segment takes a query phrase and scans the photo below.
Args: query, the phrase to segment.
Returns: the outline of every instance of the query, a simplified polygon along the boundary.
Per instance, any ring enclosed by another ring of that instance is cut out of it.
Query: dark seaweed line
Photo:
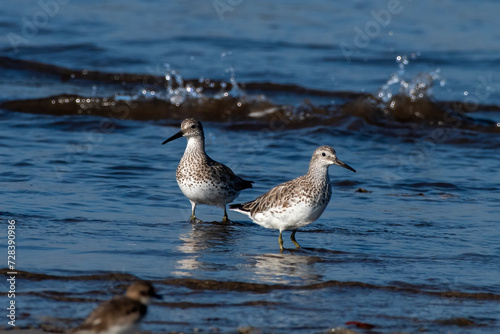
[[[330,288],[360,288],[401,293],[420,294],[443,298],[457,298],[481,300],[500,300],[500,294],[488,293],[474,293],[455,291],[434,291],[422,290],[416,287],[408,287],[386,286],[354,281],[338,281],[332,280],[324,282],[300,286],[296,286],[281,284],[274,284],[252,283],[233,281],[226,281],[206,280],[187,278],[171,278],[173,279],[157,280],[152,282],[156,284],[187,287],[192,290],[225,291],[240,292],[263,293],[268,293],[274,290],[316,290]],[[102,281],[130,282],[138,279],[136,276],[124,273],[113,273],[86,275],[61,276],[33,273],[25,271],[17,271],[17,275],[21,279],[36,281],[47,280],[82,281],[92,280]],[[0,273],[6,275],[9,269],[1,269]]]
[[[296,108],[284,105],[276,105],[269,101],[256,101],[227,97],[223,99],[214,98],[192,99],[187,99],[180,105],[173,104],[166,100],[157,98],[132,101],[116,100],[112,97],[84,97],[76,95],[59,95],[50,97],[24,100],[12,100],[0,102],[0,107],[9,110],[30,113],[56,115],[90,115],[115,119],[143,120],[182,120],[187,116],[194,117],[203,121],[220,122],[244,122],[248,125],[257,122],[261,124],[278,124],[289,129],[330,124],[336,124],[353,116],[364,119],[368,123],[393,129],[399,127],[405,127],[409,123],[421,123],[429,125],[443,122],[442,127],[455,127],[489,133],[500,133],[500,128],[496,122],[489,120],[477,121],[464,115],[462,111],[458,112],[444,110],[440,108],[438,103],[428,100],[417,102],[410,102],[408,98],[397,108],[393,110],[389,119],[383,110],[373,104],[371,99],[356,99],[338,107],[341,111],[318,106],[308,106],[308,117],[304,119],[295,115],[302,113],[301,108]],[[264,111],[263,115],[256,118],[250,115],[258,111]],[[294,108],[293,117],[287,113]],[[423,119],[416,114],[426,115]],[[407,110],[414,110],[409,115]]]

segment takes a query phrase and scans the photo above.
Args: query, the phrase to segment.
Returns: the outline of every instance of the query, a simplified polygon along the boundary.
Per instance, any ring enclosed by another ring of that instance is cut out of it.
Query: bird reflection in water
[[[212,222],[205,222],[199,220],[191,223],[192,228],[178,237],[183,243],[176,248],[179,252],[186,254],[182,259],[178,260],[175,267],[178,271],[173,274],[192,275],[192,271],[206,267],[213,266],[213,264],[203,262],[199,259],[206,253],[211,252],[224,252],[234,248],[240,237],[240,233],[234,223],[230,224],[222,224],[216,221]]]
[[[321,258],[317,256],[299,254],[295,253],[267,254],[261,254],[250,257],[250,267],[253,267],[253,271],[263,282],[270,283],[291,284],[298,278],[302,281],[314,283],[319,281],[324,277],[317,270],[316,263],[322,262]]]

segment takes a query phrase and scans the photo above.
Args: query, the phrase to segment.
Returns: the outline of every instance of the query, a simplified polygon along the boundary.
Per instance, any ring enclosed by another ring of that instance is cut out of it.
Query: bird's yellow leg
[[[298,250],[300,247],[300,246],[297,242],[295,238],[295,234],[297,230],[293,230],[290,237],[291,240],[295,245]]]
[[[279,234],[279,240],[280,250],[282,251],[284,250],[283,243],[282,235],[282,231],[280,231]]]
[[[192,214],[190,218],[190,221],[194,221],[196,220],[195,213],[196,203],[192,202],[191,201],[192,207]]]
[[[225,205],[224,208],[224,215],[222,221],[224,223],[228,223],[229,221],[229,219],[227,213]]]

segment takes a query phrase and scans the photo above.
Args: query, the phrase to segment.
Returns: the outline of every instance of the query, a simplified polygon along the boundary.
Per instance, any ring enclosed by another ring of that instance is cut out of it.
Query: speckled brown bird
[[[191,118],[187,118],[182,122],[180,131],[163,142],[162,145],[181,137],[187,137],[187,145],[183,156],[177,168],[176,175],[177,182],[182,192],[189,200],[192,206],[192,211],[191,220],[196,220],[195,213],[196,205],[203,204],[224,208],[223,222],[228,221],[226,205],[238,197],[241,191],[248,188],[252,188],[252,181],[245,180],[236,175],[231,169],[223,164],[213,160],[206,154],[205,150],[204,131],[201,123],[195,119]]]
[[[87,318],[82,325],[74,330],[73,333],[80,334],[134,334],[137,332],[139,323],[146,314],[148,305],[150,304],[152,298],[157,298],[161,299],[161,296],[157,295],[154,288],[149,282],[143,281],[136,281],[128,287],[124,296],[117,296],[99,305]]]
[[[280,249],[283,250],[282,231],[287,230],[292,230],[291,239],[297,248],[301,248],[294,237],[297,229],[313,222],[320,217],[330,200],[332,194],[328,171],[328,167],[335,164],[355,172],[353,168],[337,159],[335,150],[328,146],[320,146],[313,154],[310,163],[308,173],[290,181],[280,184],[252,201],[241,204],[229,205],[230,209],[247,215],[256,223],[267,228],[279,230],[279,241]]]

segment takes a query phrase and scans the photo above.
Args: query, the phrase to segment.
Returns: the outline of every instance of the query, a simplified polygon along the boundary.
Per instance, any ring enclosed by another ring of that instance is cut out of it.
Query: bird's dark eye
[[[322,156],[326,156],[326,155],[323,151]]]
[[[192,125],[191,127],[192,129],[196,128],[196,125]]]

